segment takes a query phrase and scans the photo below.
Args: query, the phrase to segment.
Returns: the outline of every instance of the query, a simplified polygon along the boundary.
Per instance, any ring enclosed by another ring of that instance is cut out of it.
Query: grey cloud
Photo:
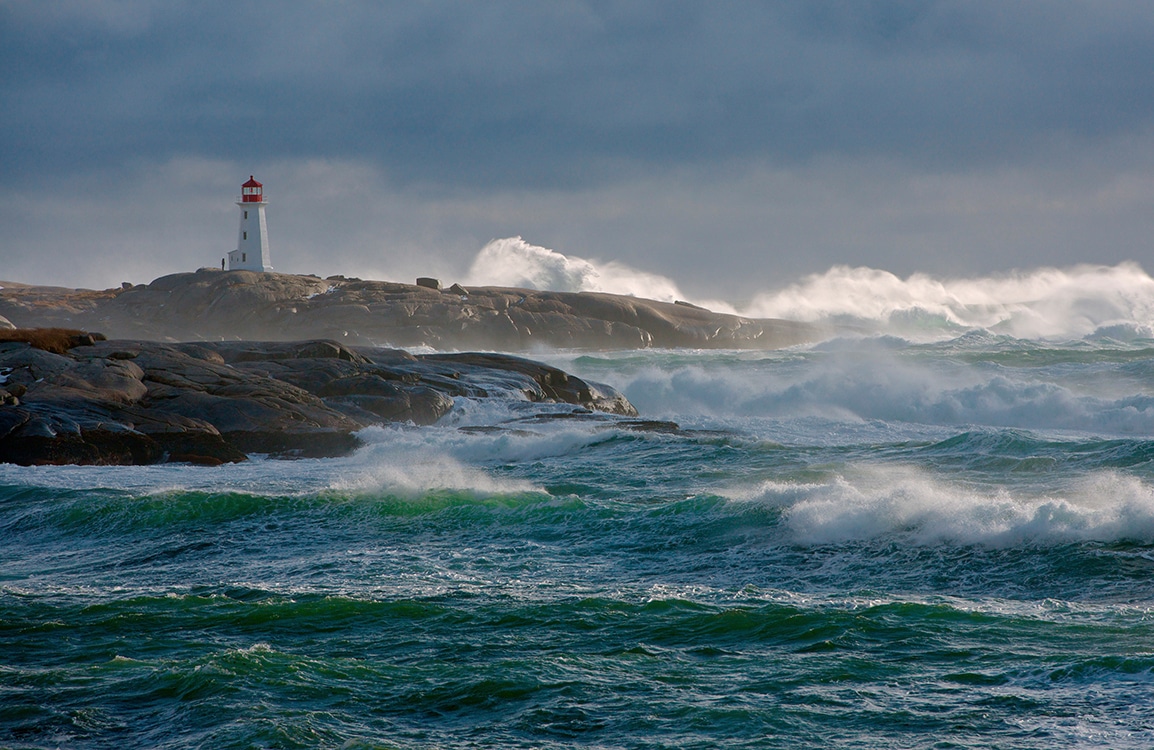
[[[250,172],[270,188],[274,265],[285,271],[394,277],[462,274],[487,239],[515,235],[571,255],[621,262],[673,276],[687,293],[746,296],[836,263],[955,274],[1047,264],[1149,260],[1154,224],[1154,5],[1148,3],[857,0],[777,2],[427,2],[337,3],[134,0],[6,0],[0,14],[0,277],[100,286],[216,263],[234,240],[233,194]]]
[[[513,185],[597,183],[658,166],[766,158],[788,164],[831,154],[901,158],[943,169],[1017,158],[1056,134],[1090,140],[1149,128],[1154,100],[1154,19],[1145,4],[928,2],[407,3],[359,4],[139,3],[137,24],[65,3],[43,5],[24,1],[0,9],[5,113],[0,118],[3,163],[10,176],[180,156],[263,159],[309,156],[368,159],[401,181]]]
[[[755,163],[738,170],[670,169],[604,186],[446,191],[395,183],[375,167],[352,161],[302,159],[259,163],[255,170],[267,187],[273,265],[282,272],[348,275],[409,281],[424,274],[461,282],[480,248],[490,239],[516,235],[571,256],[624,263],[638,270],[672,277],[686,294],[736,303],[836,264],[881,268],[903,276],[918,271],[953,277],[1035,266],[1150,261],[1150,238],[1154,230],[1154,140],[1091,150],[1073,163],[1024,169],[1002,168],[926,175],[893,160],[827,158],[802,167]],[[237,215],[232,201],[249,169],[234,162],[187,159],[78,176],[57,196],[14,189],[0,190],[0,280],[103,287],[216,264],[235,243]]]

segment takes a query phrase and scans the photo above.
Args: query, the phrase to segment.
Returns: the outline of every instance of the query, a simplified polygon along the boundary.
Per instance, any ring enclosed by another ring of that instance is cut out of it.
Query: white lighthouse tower
[[[228,270],[272,271],[268,241],[265,211],[266,203],[263,197],[263,185],[250,175],[250,179],[242,185],[241,200],[236,203],[241,208],[241,214],[237,249],[228,254]]]

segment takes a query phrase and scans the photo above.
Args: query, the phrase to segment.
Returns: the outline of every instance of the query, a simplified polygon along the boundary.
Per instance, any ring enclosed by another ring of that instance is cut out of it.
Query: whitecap
[[[753,486],[733,488],[722,494],[737,502],[765,503],[780,508],[784,525],[795,542],[810,544],[836,543],[893,537],[915,544],[930,545],[947,543],[1013,546],[1029,543],[1136,540],[1148,543],[1154,541],[1154,487],[1140,479],[1112,472],[1098,472],[1069,484],[1061,494],[1033,494],[1005,487],[989,488],[948,481],[909,467],[853,467],[825,481],[806,483],[765,481]]]

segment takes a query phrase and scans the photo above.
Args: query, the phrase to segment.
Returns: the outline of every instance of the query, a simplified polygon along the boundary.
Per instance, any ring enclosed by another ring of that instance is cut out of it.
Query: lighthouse
[[[237,249],[228,253],[228,270],[272,271],[265,213],[266,203],[263,196],[263,185],[250,175],[249,180],[242,185],[242,195],[237,203],[241,211]]]

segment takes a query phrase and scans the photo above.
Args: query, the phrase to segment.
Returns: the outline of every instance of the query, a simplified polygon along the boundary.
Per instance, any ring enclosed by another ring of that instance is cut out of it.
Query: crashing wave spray
[[[864,267],[836,266],[823,273],[811,275],[781,290],[760,294],[747,305],[735,307],[731,302],[695,299],[682,293],[674,280],[614,261],[602,262],[563,254],[513,237],[490,241],[476,256],[465,283],[573,292],[604,292],[664,301],[686,300],[713,310],[760,318],[775,318],[844,325],[916,338],[937,338],[976,328],[1023,338],[1053,339],[1095,336],[1126,340],[1154,337],[1154,280],[1135,262],[1109,266],[1083,264],[1065,268],[1041,268],[993,276],[944,280],[919,272],[904,279],[888,271]]]
[[[903,279],[891,273],[869,268],[835,267],[822,274],[814,274],[780,291],[759,295],[743,312],[748,315],[814,321],[871,324],[881,329],[907,333],[917,330],[981,328],[1022,338],[1072,338],[1095,335],[1121,339],[1147,338],[1154,335],[1154,281],[1137,263],[1123,263],[1116,266],[1079,265],[1064,269],[1042,268],[999,276],[946,280],[919,273]]]
[[[572,292],[602,292],[640,297],[662,301],[671,301],[684,298],[674,282],[663,276],[638,270],[618,262],[599,262],[562,254],[546,248],[529,244],[520,237],[491,240],[477,255],[467,275],[466,284],[520,287],[541,290]]]

